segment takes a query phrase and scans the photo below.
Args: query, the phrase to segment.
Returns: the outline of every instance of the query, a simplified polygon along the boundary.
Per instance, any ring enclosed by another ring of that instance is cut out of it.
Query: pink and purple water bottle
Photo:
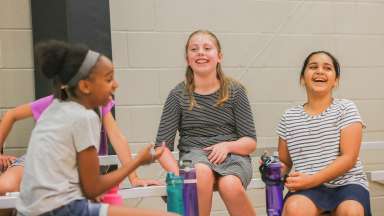
[[[190,160],[183,160],[179,162],[180,172],[179,170],[180,174],[184,179],[183,194],[184,212],[184,216],[198,216],[199,214],[198,204],[197,191],[196,169],[192,166],[192,161]]]
[[[106,203],[113,205],[123,205],[123,200],[122,196],[118,193],[118,186],[115,186],[109,190],[104,194],[103,194],[101,198],[101,202]]]
[[[266,185],[265,189],[266,193],[266,208],[268,216],[280,216],[282,212],[283,204],[283,188],[284,190],[283,182],[281,176],[281,165],[279,160],[277,156],[268,156],[265,152],[261,157],[261,164],[259,168],[263,181]]]

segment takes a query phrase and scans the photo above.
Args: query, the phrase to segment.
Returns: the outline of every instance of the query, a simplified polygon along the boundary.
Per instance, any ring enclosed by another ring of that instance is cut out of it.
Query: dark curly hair
[[[77,44],[73,45],[62,41],[50,40],[51,41],[42,42],[36,45],[35,50],[35,54],[36,70],[43,73],[46,77],[53,80],[54,88],[54,96],[62,100],[66,100],[69,96],[68,93],[76,97],[75,91],[76,87],[68,87],[67,92],[62,89],[62,86],[67,84],[71,79],[78,71],[89,49],[89,48],[84,45]]]

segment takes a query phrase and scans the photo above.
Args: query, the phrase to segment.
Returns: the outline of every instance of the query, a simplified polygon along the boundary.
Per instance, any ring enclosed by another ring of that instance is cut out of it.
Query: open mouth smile
[[[195,63],[200,64],[204,64],[210,62],[206,59],[197,59],[195,62]]]
[[[324,83],[328,81],[326,80],[328,79],[319,77],[317,78],[312,78],[312,81],[316,83]]]

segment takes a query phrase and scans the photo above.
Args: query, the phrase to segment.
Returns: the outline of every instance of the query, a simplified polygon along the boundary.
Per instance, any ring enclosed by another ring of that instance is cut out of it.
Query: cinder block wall
[[[300,67],[306,55],[313,50],[328,50],[338,57],[342,66],[341,83],[334,96],[355,100],[368,127],[364,132],[364,141],[384,141],[384,85],[382,85],[384,64],[382,51],[384,47],[384,12],[384,0],[335,0],[331,1],[289,0],[245,0],[241,1],[223,0],[197,0],[191,1],[181,0],[110,0],[111,16],[113,58],[116,69],[116,76],[120,86],[116,94],[117,105],[116,112],[118,123],[129,140],[134,150],[153,140],[156,134],[163,103],[170,89],[183,79],[185,66],[184,55],[184,47],[188,34],[197,29],[208,29],[217,34],[223,46],[224,60],[224,69],[227,74],[239,80],[247,87],[254,114],[259,143],[259,147],[276,147],[276,137],[274,130],[282,112],[289,107],[305,101],[305,91],[299,84],[298,79]],[[34,97],[31,20],[29,0],[0,0],[0,113],[19,104],[30,102]],[[14,154],[22,154],[25,150],[29,135],[34,123],[30,119],[16,124],[6,144],[6,152]],[[383,215],[384,209],[378,205],[384,201],[384,188],[372,183],[374,215]],[[377,151],[368,151],[361,154],[368,168],[384,168],[384,162]],[[141,200],[128,200],[129,205],[150,208],[166,208],[159,198]],[[253,203],[259,213],[263,213],[264,198],[262,190],[249,191]],[[146,177],[160,176],[157,166],[143,168],[139,170],[140,175]],[[223,204],[216,196],[213,215],[227,215]]]
[[[23,0],[0,0],[0,115],[9,109],[20,104],[26,103],[34,99],[33,57],[32,44],[31,18],[29,1]],[[17,123],[14,127],[14,129],[6,141],[6,153],[19,155],[24,153],[33,124],[33,120],[27,120]]]
[[[162,105],[170,89],[183,79],[185,70],[184,47],[187,36],[196,29],[208,29],[217,34],[223,46],[224,60],[223,64],[226,73],[240,80],[247,88],[254,112],[259,141],[259,146],[276,146],[275,127],[283,111],[287,108],[305,100],[305,90],[299,84],[299,73],[302,62],[308,53],[315,50],[328,50],[339,58],[342,66],[341,83],[334,96],[352,99],[356,102],[367,125],[364,135],[364,140],[384,140],[383,112],[384,108],[384,86],[380,83],[384,76],[383,70],[384,26],[381,22],[384,17],[384,1],[266,1],[248,0],[244,1],[218,0],[207,1],[203,0],[190,1],[168,0],[112,0],[111,5],[111,16],[113,56],[120,87],[116,95],[118,121],[134,147],[154,138],[161,113]]]
[[[351,99],[355,101],[367,125],[364,135],[364,141],[384,141],[384,135],[384,92],[384,88],[382,84],[384,64],[382,51],[384,47],[384,26],[380,20],[384,20],[384,1],[350,1],[346,0],[326,1],[294,1],[284,0],[270,1],[246,0],[242,1],[222,0],[199,0],[191,1],[169,0],[110,0],[113,54],[117,77],[120,86],[116,94],[118,122],[134,149],[155,138],[163,103],[170,89],[183,79],[185,70],[184,47],[188,34],[197,29],[208,29],[217,34],[222,44],[224,57],[223,65],[226,73],[238,79],[247,87],[254,114],[259,143],[259,147],[276,147],[275,127],[284,110],[305,100],[305,91],[299,84],[299,75],[301,64],[308,53],[315,50],[328,50],[340,59],[342,70],[340,86],[335,93],[335,97]],[[384,215],[383,210],[378,204],[383,202],[384,188],[372,183],[373,196],[372,203],[375,215]],[[166,208],[159,197],[141,200],[131,200],[127,202],[133,206],[156,208]],[[259,213],[264,214],[264,190],[249,191],[252,202]],[[372,152],[363,152],[363,159],[368,162],[367,167],[384,168],[383,162]],[[216,194],[212,215],[227,215],[225,207]],[[157,166],[143,169],[139,172],[143,176],[159,176]]]

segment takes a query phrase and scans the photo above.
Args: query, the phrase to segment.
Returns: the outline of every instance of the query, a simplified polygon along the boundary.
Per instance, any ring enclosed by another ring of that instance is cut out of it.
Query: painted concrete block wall
[[[139,146],[155,137],[162,105],[170,89],[183,79],[185,64],[183,51],[188,34],[197,29],[208,29],[217,34],[223,46],[224,60],[223,64],[226,73],[238,79],[247,87],[250,100],[253,108],[260,146],[274,146],[276,142],[274,130],[282,112],[290,106],[303,102],[305,98],[305,92],[298,82],[299,69],[306,55],[312,50],[328,50],[338,57],[342,66],[342,74],[339,88],[335,92],[335,96],[355,100],[368,127],[364,132],[364,140],[384,140],[384,127],[381,123],[384,119],[382,113],[384,109],[384,86],[380,84],[384,65],[381,51],[384,47],[384,29],[379,20],[383,20],[384,1],[264,1],[246,0],[241,2],[226,0],[203,1],[151,0],[146,1],[132,0],[111,0],[111,16],[113,55],[120,87],[116,93],[118,122],[127,134],[133,146]]]
[[[276,138],[274,130],[282,112],[289,107],[305,101],[305,93],[298,81],[299,71],[303,60],[310,51],[322,49],[332,51],[339,59],[342,66],[341,83],[334,96],[352,99],[356,102],[367,125],[364,135],[364,141],[384,141],[384,85],[382,85],[384,64],[382,51],[384,47],[384,12],[384,0],[245,0],[241,1],[223,0],[110,0],[111,15],[113,59],[116,67],[116,77],[120,85],[116,95],[117,104],[116,113],[119,125],[129,140],[134,151],[155,138],[163,103],[170,89],[183,79],[185,66],[184,55],[184,47],[188,34],[197,29],[209,29],[218,35],[223,47],[225,73],[241,81],[247,88],[253,111],[258,135],[259,147],[276,147]],[[17,105],[33,100],[34,96],[31,20],[29,0],[0,0],[0,114]],[[6,144],[6,152],[18,154],[24,153],[33,124],[31,119],[16,124]],[[384,211],[379,204],[384,202],[384,188],[373,183],[373,205],[377,216]],[[368,168],[384,168],[384,162],[379,160],[378,152],[362,153],[363,160],[368,162]],[[262,190],[251,191],[252,202],[259,213],[263,213],[264,198]],[[129,204],[149,208],[165,208],[161,200],[155,198]],[[139,175],[146,177],[158,177],[156,166],[139,169]],[[223,204],[216,196],[213,215],[227,215]],[[154,199],[158,204],[151,204]]]
[[[164,101],[169,91],[183,79],[185,70],[184,47],[188,34],[197,29],[208,29],[217,34],[223,47],[224,61],[224,71],[229,75],[241,81],[247,88],[253,111],[258,137],[258,147],[276,147],[276,139],[275,128],[284,110],[305,100],[305,89],[299,85],[299,75],[301,64],[308,53],[315,50],[327,50],[337,56],[341,63],[342,69],[340,86],[335,92],[335,97],[352,99],[356,103],[367,126],[364,132],[364,141],[384,141],[384,87],[381,83],[384,73],[384,64],[382,51],[384,47],[384,26],[380,20],[384,20],[384,1],[358,1],[352,0],[316,1],[281,0],[268,1],[254,0],[233,1],[229,0],[197,0],[193,1],[181,0],[110,0],[113,53],[117,79],[121,85],[116,93],[117,105],[116,111],[118,122],[135,150],[155,137]],[[384,187],[372,183],[373,194],[372,203],[375,215],[384,215],[379,203],[384,201]],[[164,209],[165,205],[159,197],[141,200],[128,200],[128,205]],[[254,206],[259,214],[264,214],[264,190],[249,191]],[[383,162],[377,159],[377,154],[370,151],[361,155],[367,163],[367,169],[384,168]],[[224,205],[216,193],[212,215],[227,215]],[[142,176],[155,177],[159,176],[157,166],[139,170]]]
[[[33,59],[30,5],[29,1],[23,0],[0,0],[0,9],[0,113],[1,115],[9,109],[21,104],[28,102],[34,99]],[[33,120],[27,120],[15,124],[14,129],[6,141],[6,145],[5,152],[19,155],[25,152],[25,148],[27,144],[33,124]]]

